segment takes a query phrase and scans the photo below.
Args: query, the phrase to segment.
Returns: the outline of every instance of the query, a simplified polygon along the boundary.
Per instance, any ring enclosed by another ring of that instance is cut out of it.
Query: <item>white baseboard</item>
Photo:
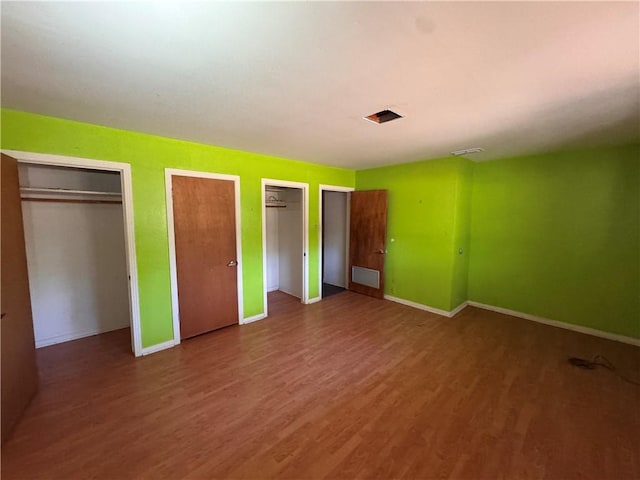
[[[141,352],[143,356],[149,355],[160,351],[174,347],[176,344],[173,339],[169,341],[143,348]]]
[[[450,318],[454,315],[464,307],[459,306],[452,312],[450,312],[432,307],[420,303],[407,300],[389,295],[384,295],[384,299],[388,300],[408,306],[415,308],[446,317]],[[462,305],[466,306],[465,304]]]
[[[155,353],[173,347],[179,343],[174,342],[174,340],[170,340],[165,342],[155,345],[148,347],[142,349],[142,354],[143,356]],[[240,325],[243,325],[264,319],[268,316],[263,313],[262,313],[243,319],[240,323]]]
[[[296,298],[300,300],[302,300],[300,295],[294,293],[286,290],[282,288],[279,288],[278,290],[286,294]]]
[[[83,338],[129,327],[129,323],[124,325],[104,330],[95,330],[95,329],[73,332],[39,339],[35,339],[35,347],[40,348]]]
[[[311,304],[319,302],[323,299],[322,298],[321,296],[318,296],[307,300],[306,304]]]
[[[610,340],[616,341],[636,346],[640,346],[640,339],[617,334],[582,326],[549,319],[513,310],[472,301],[468,301],[464,302],[450,312],[411,301],[388,295],[384,295],[385,299],[449,318],[453,317],[460,312],[466,307],[471,306],[528,320],[543,324],[565,329]]]
[[[587,327],[549,319],[521,312],[472,301],[466,301],[467,305],[520,318],[543,324],[565,329],[610,340],[616,341],[636,346],[640,346],[640,339],[607,332]]]
[[[280,288],[277,286],[273,287],[269,287],[267,288],[267,292],[270,293],[274,291],[276,291]]]
[[[179,343],[174,342],[174,340],[170,340],[165,342],[155,345],[149,347],[143,348],[141,352],[143,356],[155,353],[173,347]],[[266,318],[266,314],[262,313],[257,315],[243,319],[240,323],[242,325],[257,321]]]
[[[463,310],[467,307],[468,303],[467,300],[459,305],[449,313],[448,317],[453,317]]]
[[[267,318],[267,314],[261,313],[244,319],[239,323],[242,325],[248,324],[257,321]]]

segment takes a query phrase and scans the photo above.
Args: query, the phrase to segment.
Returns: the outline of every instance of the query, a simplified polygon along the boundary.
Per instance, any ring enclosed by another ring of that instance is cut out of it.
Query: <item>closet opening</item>
[[[349,224],[350,188],[326,186],[320,185],[320,218],[321,226],[319,235],[320,239],[320,254],[319,277],[321,289],[321,297],[323,298],[340,293],[347,289],[349,278]]]
[[[121,172],[95,169],[18,161],[18,169],[35,343],[38,348],[96,335],[119,351],[138,353],[131,332],[131,307],[125,216],[123,205],[123,181]]]
[[[307,212],[308,184],[263,179],[263,228],[264,312],[266,317],[270,308],[293,302],[307,303],[307,234]]]

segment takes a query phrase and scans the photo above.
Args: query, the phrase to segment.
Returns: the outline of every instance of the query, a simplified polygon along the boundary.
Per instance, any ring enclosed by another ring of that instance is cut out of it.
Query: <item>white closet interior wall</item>
[[[278,223],[279,217],[279,211],[282,208],[272,207],[266,208],[266,238],[267,260],[267,291],[271,292],[279,289],[279,235],[278,237],[279,227]],[[269,198],[280,199],[280,192],[274,192],[268,191],[266,194],[268,200]]]
[[[266,208],[266,218],[267,278],[267,291],[279,290],[302,299],[303,238],[302,229],[303,222],[302,199],[302,190],[293,188],[281,188],[279,192],[266,191],[266,200],[272,197],[285,202],[286,208]]]
[[[71,203],[28,201],[23,200],[22,205],[36,348],[127,327],[130,321],[123,213],[122,204]],[[20,186],[110,192],[119,192],[121,188],[120,175],[116,173],[27,164],[19,164]]]
[[[302,189],[286,189],[282,194],[283,199],[288,207],[279,209],[278,229],[279,251],[279,290],[302,299],[303,237],[302,232],[303,217],[302,206]]]
[[[344,192],[330,191],[324,191],[323,197],[323,283],[346,288],[347,258],[347,237],[348,221],[347,208],[348,204],[347,200],[348,194]]]

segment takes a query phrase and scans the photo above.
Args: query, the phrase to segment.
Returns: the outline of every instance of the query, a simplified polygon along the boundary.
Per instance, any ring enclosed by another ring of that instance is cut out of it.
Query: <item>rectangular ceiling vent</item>
[[[485,150],[479,147],[473,147],[475,148],[471,148],[460,150],[458,150],[451,152],[452,155],[457,156],[462,156],[470,154],[479,153],[484,151]]]
[[[365,117],[363,118],[375,123],[380,124],[384,123],[401,118],[403,118],[402,115],[397,114],[397,113],[387,109],[383,110]]]

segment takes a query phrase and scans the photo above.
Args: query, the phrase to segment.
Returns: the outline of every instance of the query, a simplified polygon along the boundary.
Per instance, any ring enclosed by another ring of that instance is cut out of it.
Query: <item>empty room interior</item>
[[[1,2],[1,421],[2,479],[312,479],[319,478],[496,479],[640,479],[640,2]]]

